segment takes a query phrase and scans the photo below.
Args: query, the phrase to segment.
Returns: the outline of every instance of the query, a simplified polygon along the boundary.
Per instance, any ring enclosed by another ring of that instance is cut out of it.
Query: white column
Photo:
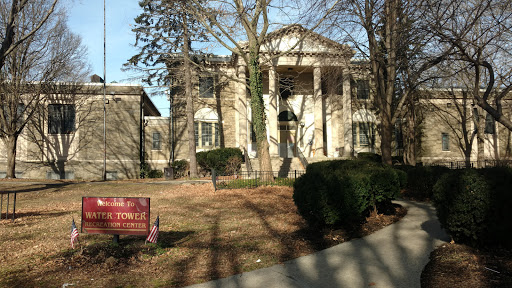
[[[277,78],[277,74],[274,67],[269,68],[269,96],[268,115],[269,139],[269,151],[271,157],[278,157],[278,123],[277,119],[278,113],[278,105],[277,101],[278,95]]]
[[[313,77],[314,87],[313,95],[314,97],[314,149],[315,149],[314,153],[314,157],[324,157],[323,144],[323,109],[321,83],[321,67],[314,67]]]
[[[354,149],[353,145],[352,118],[352,100],[350,83],[351,83],[350,73],[347,68],[343,72],[343,95],[342,99],[343,103],[343,115],[344,147],[343,156],[348,156],[352,157]]]
[[[237,144],[242,150],[245,149],[247,150],[248,144],[247,139],[248,141],[247,128],[248,124],[247,119],[247,109],[248,105],[247,100],[246,77],[246,67],[242,65],[238,66],[238,72],[237,93],[235,118],[236,124],[235,123],[236,130],[236,134]]]

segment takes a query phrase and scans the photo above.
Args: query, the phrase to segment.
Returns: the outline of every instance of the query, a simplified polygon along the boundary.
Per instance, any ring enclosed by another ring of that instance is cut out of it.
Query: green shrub
[[[407,183],[408,177],[407,172],[403,171],[405,170],[395,169],[395,171],[398,177],[399,185],[400,189],[404,189],[407,187]]]
[[[216,149],[207,151],[199,152],[196,155],[196,159],[202,173],[209,173],[211,169],[215,169],[218,175],[231,175],[240,170],[241,164],[243,161],[243,155],[241,150],[237,148],[220,148]]]
[[[487,168],[479,170],[480,172],[485,178],[490,187],[491,203],[491,208],[489,212],[487,224],[486,225],[488,232],[485,242],[489,244],[498,244],[503,245],[509,248],[512,248],[512,221],[510,221],[512,218],[512,195],[511,191],[512,183],[512,169],[504,167],[497,167],[493,168]]]
[[[450,171],[450,169],[445,167],[439,166],[395,166],[396,168],[401,167],[405,167],[400,169],[404,169],[407,173],[407,191],[408,195],[416,199],[421,200],[432,199],[433,193],[433,187],[437,180],[438,180],[446,173]]]
[[[445,174],[436,183],[434,187],[434,204],[437,210],[437,214],[441,224],[453,238],[455,241],[475,245],[480,244],[484,241],[485,237],[489,211],[491,203],[490,198],[490,187],[484,177],[474,169],[465,169],[463,170],[455,170]]]
[[[399,181],[397,173],[391,167],[385,167],[379,163],[362,160],[336,160],[315,163],[308,165],[306,173],[295,181],[293,198],[300,214],[309,222],[314,225],[356,225],[361,223],[370,211],[390,203],[392,199],[398,195],[399,189]]]
[[[382,162],[382,156],[374,153],[366,152],[361,152],[357,154],[357,159],[380,163]]]
[[[179,178],[184,177],[188,175],[189,165],[188,161],[186,160],[177,160],[171,165],[173,169],[174,178]]]
[[[148,173],[148,178],[162,178],[163,176],[163,171],[161,170],[150,170]]]

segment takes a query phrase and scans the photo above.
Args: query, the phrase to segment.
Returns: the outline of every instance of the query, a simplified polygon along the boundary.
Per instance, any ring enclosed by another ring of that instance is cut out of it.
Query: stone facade
[[[59,91],[67,91],[64,95],[59,93],[46,96],[41,109],[32,118],[19,137],[16,162],[16,173],[20,178],[81,179],[101,179],[103,174],[104,149],[103,132],[103,84],[99,83],[77,84],[71,90],[67,84],[59,84]],[[159,116],[160,114],[140,85],[106,84],[106,154],[106,164],[107,178],[113,179],[138,178],[140,173],[142,133],[143,129],[142,120],[145,116]],[[5,173],[7,151],[6,153],[4,145],[0,145],[1,152],[0,159],[0,173]],[[62,132],[62,125],[66,125],[71,128]],[[63,112],[64,105],[68,112]]]
[[[267,134],[273,166],[295,162],[301,154],[310,161],[352,157],[362,152],[380,153],[379,124],[366,63],[353,59],[354,53],[350,48],[308,31],[299,26],[290,26],[270,34],[261,51],[261,64],[263,72],[263,94],[267,118]],[[189,159],[187,129],[195,129],[196,152],[223,147],[237,147],[246,151],[250,158],[258,157],[251,122],[250,97],[247,86],[248,70],[243,60],[234,55],[209,57],[205,61],[207,68],[193,75],[195,123],[194,127],[187,127],[184,96],[181,90],[173,90],[171,117],[162,117],[141,87],[137,85],[107,84],[106,126],[107,144],[106,155],[107,177],[113,179],[140,178],[141,163],[146,162],[151,170],[162,170],[174,160]],[[23,131],[18,144],[17,175],[24,178],[52,178],[101,179],[103,168],[103,83],[80,84],[74,91],[63,90],[58,94],[48,96],[41,110]],[[426,163],[464,161],[469,156],[472,161],[490,159],[509,159],[512,149],[511,132],[488,117],[481,109],[474,106],[463,90],[420,90],[416,104],[417,124],[417,161]],[[61,105],[72,105],[75,117],[72,131],[56,133],[49,123],[55,120],[49,114],[70,109]],[[400,119],[395,132],[394,155],[403,154],[402,128],[406,126],[405,119]],[[507,117],[511,117],[511,100],[506,99],[503,108]],[[1,146],[0,167],[5,167],[6,157],[5,147]],[[276,172],[283,167],[272,167]]]

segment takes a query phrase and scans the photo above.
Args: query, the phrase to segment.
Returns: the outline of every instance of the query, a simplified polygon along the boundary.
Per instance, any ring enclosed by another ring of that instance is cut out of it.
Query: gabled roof
[[[278,53],[290,50],[290,53],[326,54],[344,55],[352,57],[355,54],[349,45],[344,45],[330,39],[308,29],[298,24],[293,24],[274,31],[268,34],[262,46],[262,53]],[[297,41],[301,40],[302,37],[304,37],[301,42],[297,45]]]

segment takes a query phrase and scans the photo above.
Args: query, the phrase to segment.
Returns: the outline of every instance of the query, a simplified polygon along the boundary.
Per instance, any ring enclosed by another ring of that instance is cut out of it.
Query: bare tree
[[[67,81],[71,82],[83,80],[88,71],[88,65],[84,62],[86,51],[82,45],[80,37],[70,32],[66,25],[66,15],[63,10],[56,10],[56,1],[42,0],[32,1],[13,1],[0,7],[0,23],[2,24],[3,38],[0,60],[1,67],[0,72],[0,135],[7,148],[7,178],[15,178],[16,149],[18,138],[27,124],[38,110],[47,95],[54,92],[54,81]],[[10,5],[11,11],[6,10]]]
[[[414,106],[411,100],[416,90],[429,78],[428,71],[443,61],[451,52],[450,48],[440,49],[431,43],[432,37],[427,24],[424,19],[423,1],[381,0],[349,0],[343,2],[330,20],[331,24],[344,40],[352,43],[357,50],[360,58],[367,60],[371,79],[371,87],[374,97],[374,103],[380,122],[380,130],[382,161],[387,164],[392,164],[392,153],[393,131],[398,120],[402,121],[403,117],[407,117],[407,143],[405,159],[408,164],[415,164],[415,140],[414,125],[415,121]]]
[[[490,114],[497,121],[512,131],[512,121],[505,114],[503,110],[503,100],[512,90],[512,66],[510,62],[511,47],[510,40],[512,29],[512,1],[473,0],[469,1],[446,1],[434,0],[428,2],[433,21],[431,26],[439,42],[451,44],[457,53],[453,59],[464,62],[471,67],[473,79],[471,92],[476,104]]]
[[[266,65],[271,66],[271,61],[287,52],[283,51],[276,55],[272,55],[264,59],[260,57],[261,49],[268,37],[271,26],[275,26],[276,22],[272,22],[270,18],[273,13],[280,13],[284,14],[285,24],[295,24],[294,20],[304,20],[304,17],[293,19],[288,12],[291,5],[297,2],[290,1],[280,6],[278,1],[266,0],[260,0],[244,1],[240,0],[226,1],[208,1],[207,5],[200,5],[199,0],[191,0],[196,4],[191,11],[202,25],[219,44],[241,59],[247,67],[248,73],[248,86],[251,98],[250,103],[252,115],[252,122],[255,132],[260,169],[264,171],[273,171],[270,159],[269,143],[267,139],[267,133],[265,107],[263,96],[263,77],[262,66]],[[308,27],[312,30],[318,28],[339,1],[329,1],[321,5],[308,3],[317,9],[309,9],[310,13],[317,13],[316,21]],[[290,49],[294,49],[309,33],[304,33]]]

